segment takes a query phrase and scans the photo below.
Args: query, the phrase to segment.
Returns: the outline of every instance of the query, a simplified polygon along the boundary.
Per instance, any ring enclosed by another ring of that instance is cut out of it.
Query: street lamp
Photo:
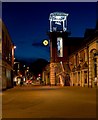
[[[16,46],[14,46],[14,49],[16,49]]]

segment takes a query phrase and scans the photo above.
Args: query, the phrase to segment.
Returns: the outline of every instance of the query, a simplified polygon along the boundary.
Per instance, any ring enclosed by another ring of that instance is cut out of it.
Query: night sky
[[[42,58],[47,60],[48,62],[50,59],[49,45],[48,47],[46,47],[42,45],[42,41],[45,39],[49,39],[46,33],[49,31],[49,17],[50,13],[55,12],[64,12],[69,14],[68,19],[68,30],[71,31],[71,36],[74,37],[83,37],[85,32],[86,28],[95,28],[96,24],[96,2],[83,2],[58,2],[15,2],[6,2],[2,3],[2,18],[8,29],[10,35],[13,42],[17,47],[15,50],[15,56],[16,58],[25,59],[31,59],[35,60],[39,58]]]

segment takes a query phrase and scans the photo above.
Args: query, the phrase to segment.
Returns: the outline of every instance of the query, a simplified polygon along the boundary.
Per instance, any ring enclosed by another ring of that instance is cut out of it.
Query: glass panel
[[[57,56],[59,57],[63,57],[63,39],[60,37],[58,37],[57,40]]]

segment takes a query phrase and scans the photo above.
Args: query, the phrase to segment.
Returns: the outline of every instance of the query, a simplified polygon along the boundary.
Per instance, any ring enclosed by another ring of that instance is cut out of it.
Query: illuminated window
[[[59,57],[63,57],[63,39],[60,37],[58,37],[57,40],[57,56]]]

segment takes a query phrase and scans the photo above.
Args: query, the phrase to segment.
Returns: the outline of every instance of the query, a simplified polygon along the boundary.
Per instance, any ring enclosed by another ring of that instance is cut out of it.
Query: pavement
[[[96,88],[79,87],[72,86],[74,87],[68,86],[61,87],[59,86],[36,86],[29,85],[25,86],[21,86],[23,87],[17,86],[15,87],[2,92],[2,118],[96,118],[96,96],[97,98],[96,92]]]

